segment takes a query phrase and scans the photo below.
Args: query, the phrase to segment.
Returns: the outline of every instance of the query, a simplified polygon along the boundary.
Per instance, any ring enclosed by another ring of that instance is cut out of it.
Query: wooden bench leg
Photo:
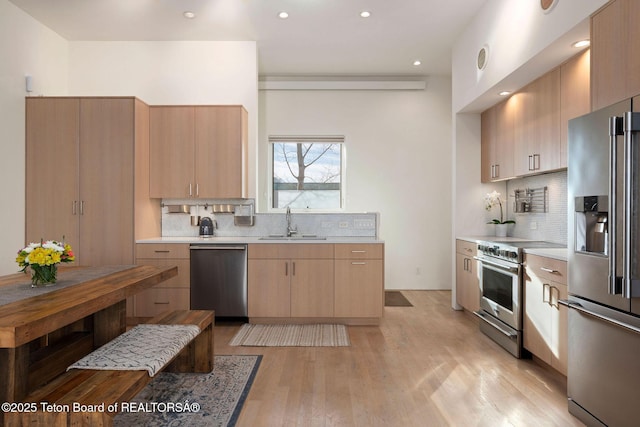
[[[213,361],[214,357],[213,348],[213,341],[214,337],[213,330],[213,324],[210,323],[188,346],[184,348],[172,362],[164,370],[168,372],[175,372],[184,373],[188,372],[203,373],[210,373],[213,369]]]

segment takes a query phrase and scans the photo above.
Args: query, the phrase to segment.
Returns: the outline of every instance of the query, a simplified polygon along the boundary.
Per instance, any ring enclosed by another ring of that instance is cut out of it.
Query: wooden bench
[[[152,380],[147,371],[139,370],[103,370],[73,369],[59,376],[49,383],[31,393],[23,400],[22,404],[35,403],[33,411],[5,412],[5,426],[31,426],[35,425],[60,426],[112,426],[115,415],[119,412],[122,402],[128,402]],[[146,323],[169,325],[174,324],[199,326],[201,331],[185,348],[164,367],[162,371],[208,373],[213,370],[213,333],[214,311],[174,311],[159,315]]]

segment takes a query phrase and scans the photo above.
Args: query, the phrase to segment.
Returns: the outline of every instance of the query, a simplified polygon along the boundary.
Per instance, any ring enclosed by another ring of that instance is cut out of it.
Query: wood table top
[[[80,278],[76,284],[23,299],[0,306],[0,348],[14,348],[108,307],[154,285],[177,275],[177,266],[168,267],[142,266],[131,265],[114,272],[95,272],[101,267],[76,267],[60,268],[58,275],[58,281],[74,278]],[[0,289],[26,282],[23,272],[0,277]]]

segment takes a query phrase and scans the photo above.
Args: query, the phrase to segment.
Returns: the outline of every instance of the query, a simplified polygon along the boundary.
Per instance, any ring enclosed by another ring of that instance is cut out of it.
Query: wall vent
[[[484,70],[488,62],[489,51],[487,46],[483,46],[479,51],[477,57],[477,66],[478,70]]]

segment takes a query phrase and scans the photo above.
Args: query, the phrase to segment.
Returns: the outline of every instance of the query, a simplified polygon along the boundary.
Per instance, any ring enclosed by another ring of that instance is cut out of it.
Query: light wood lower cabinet
[[[259,245],[249,245],[248,260],[248,307],[249,317],[334,317],[333,258],[333,245],[317,244],[261,244]]]
[[[564,375],[567,375],[567,308],[559,304],[558,300],[567,298],[566,270],[566,262],[534,255],[526,254],[525,259],[525,267],[523,339],[524,347],[537,357]]]
[[[132,317],[137,318],[153,317],[165,311],[174,310],[188,310],[190,306],[190,260],[189,245],[176,243],[148,244],[136,244],[136,264],[141,265],[166,266],[178,265],[178,275],[172,278],[160,283],[153,287],[133,296],[133,310]]]
[[[377,318],[382,316],[384,304],[384,279],[383,244],[335,244],[335,316],[350,318]]]
[[[458,304],[467,310],[473,312],[478,311],[480,307],[480,286],[477,271],[477,263],[473,258],[477,252],[476,243],[458,239],[456,242],[456,300]]]
[[[327,319],[338,318],[357,323],[359,319],[364,319],[365,323],[370,323],[382,317],[384,300],[384,279],[383,244],[255,244],[248,247],[248,309],[250,318],[263,320],[284,321],[288,319]]]

